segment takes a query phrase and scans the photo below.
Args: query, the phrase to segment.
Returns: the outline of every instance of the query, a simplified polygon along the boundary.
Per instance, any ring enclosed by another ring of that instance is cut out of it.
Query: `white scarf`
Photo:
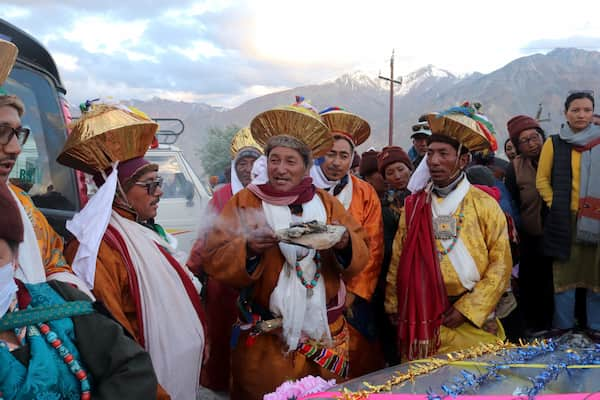
[[[424,157],[412,175],[407,186],[408,190],[412,193],[415,193],[425,188],[431,177],[429,168],[427,164],[427,153]]]
[[[326,177],[320,165],[313,165],[310,171],[310,175],[313,180],[313,184],[318,188],[327,190],[332,196],[335,188],[342,180],[331,181]],[[353,191],[352,177],[348,175],[348,182],[342,190],[336,197],[342,204],[347,211],[350,206],[352,199],[352,189]]]
[[[19,209],[24,229],[24,240],[19,246],[18,260],[19,264],[15,274],[16,278],[26,283],[40,283],[46,281],[45,267],[41,256],[36,234],[29,215],[14,192],[11,189],[10,192],[14,199]]]
[[[102,240],[107,228],[111,216],[112,210],[111,206],[113,202],[117,188],[118,175],[117,164],[115,164],[111,173],[104,183],[87,203],[85,207],[66,223],[66,227],[74,236],[79,242],[79,246],[72,263],[72,269],[86,284],[89,289],[93,289],[94,285],[98,251]]]
[[[467,290],[471,290],[481,278],[475,262],[466,247],[460,235],[453,249],[448,255],[448,257],[458,276],[461,283]],[[432,193],[432,202],[431,200],[433,218],[445,215],[454,215],[456,211],[467,194],[471,186],[467,179],[463,178],[462,182],[445,198],[441,198]],[[453,238],[448,240],[439,240],[445,249],[451,245]],[[440,203],[437,199],[441,199]]]
[[[307,297],[307,290],[302,284],[295,271],[295,267],[299,254],[306,253],[306,249],[288,244],[280,243],[279,247],[286,261],[279,275],[277,284],[270,297],[270,309],[273,314],[283,318],[283,335],[289,351],[296,350],[303,334],[318,341],[331,342],[331,334],[329,328],[327,316],[325,283],[323,276],[319,279],[311,297]],[[262,204],[267,223],[274,230],[284,229],[289,227],[293,217],[288,206],[274,206],[263,201]],[[303,205],[302,221],[310,221],[315,220],[322,223],[326,223],[327,217],[326,211],[322,202],[318,195],[315,195],[312,200]],[[314,261],[315,250],[309,250],[307,255],[298,262],[303,272],[304,279],[308,282],[312,280],[316,271],[316,265]]]
[[[159,382],[174,400],[182,400],[195,399],[198,387],[204,347],[204,331],[201,323],[177,272],[158,248],[157,243],[170,250],[170,246],[157,234],[151,230],[112,211],[110,225],[118,231],[125,243],[137,276],[146,349],[149,353]],[[186,267],[181,267],[190,275]]]
[[[231,161],[231,167],[230,171],[231,179],[231,186],[233,195],[235,195],[244,188],[244,187],[239,178],[237,174],[236,167],[236,159],[235,159]]]
[[[252,182],[253,185],[259,185],[266,184],[268,181],[267,163],[268,164],[266,156],[262,155],[254,162],[251,172]]]

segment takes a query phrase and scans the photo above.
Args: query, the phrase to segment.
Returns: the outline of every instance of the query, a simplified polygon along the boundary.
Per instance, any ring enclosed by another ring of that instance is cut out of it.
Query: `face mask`
[[[18,288],[14,280],[14,266],[12,262],[0,267],[0,317],[3,317],[7,311],[11,303]]]

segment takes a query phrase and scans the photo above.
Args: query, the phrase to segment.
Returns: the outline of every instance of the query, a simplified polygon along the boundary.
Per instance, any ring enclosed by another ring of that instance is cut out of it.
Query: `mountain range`
[[[519,114],[534,116],[542,105],[541,124],[547,133],[555,133],[563,121],[563,101],[570,90],[592,90],[600,87],[600,52],[568,48],[558,48],[546,54],[537,54],[519,58],[488,74],[474,73],[458,76],[430,64],[402,77],[402,85],[395,87],[394,100],[394,144],[410,147],[410,129],[419,116],[427,112],[443,110],[467,100],[481,102],[482,111],[494,123],[501,154],[503,141],[507,138],[506,123],[512,116]],[[232,109],[211,106],[207,104],[178,102],[156,98],[146,101],[133,100],[125,102],[139,108],[154,117],[171,117],[183,119],[185,126],[185,132],[177,143],[184,151],[192,166],[200,172],[202,166],[195,151],[205,142],[208,128],[232,125],[246,126],[255,115],[269,108],[292,103],[296,95],[302,95],[320,110],[335,104],[361,116],[371,123],[372,135],[358,151],[364,151],[371,146],[380,148],[388,144],[389,86],[377,77],[360,72],[354,72],[343,75],[332,81],[304,86],[269,94],[252,99]]]

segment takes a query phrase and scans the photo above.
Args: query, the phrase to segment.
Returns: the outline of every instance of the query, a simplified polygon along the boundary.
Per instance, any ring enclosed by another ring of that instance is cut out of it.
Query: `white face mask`
[[[14,279],[14,274],[15,268],[12,262],[0,267],[0,318],[4,316],[8,309],[18,289]]]

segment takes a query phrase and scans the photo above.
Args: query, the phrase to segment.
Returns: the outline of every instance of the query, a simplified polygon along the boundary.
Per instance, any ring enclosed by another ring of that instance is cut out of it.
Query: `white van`
[[[208,190],[202,183],[185,158],[182,150],[172,144],[183,131],[183,126],[181,122],[181,131],[167,131],[163,126],[167,125],[167,121],[181,121],[177,120],[155,118],[161,127],[157,135],[159,143],[158,147],[150,149],[144,157],[149,161],[159,165],[159,174],[163,179],[162,189],[164,193],[160,201],[156,221],[160,225],[177,240],[177,249],[189,254],[197,235],[203,213],[210,198],[210,194]]]

